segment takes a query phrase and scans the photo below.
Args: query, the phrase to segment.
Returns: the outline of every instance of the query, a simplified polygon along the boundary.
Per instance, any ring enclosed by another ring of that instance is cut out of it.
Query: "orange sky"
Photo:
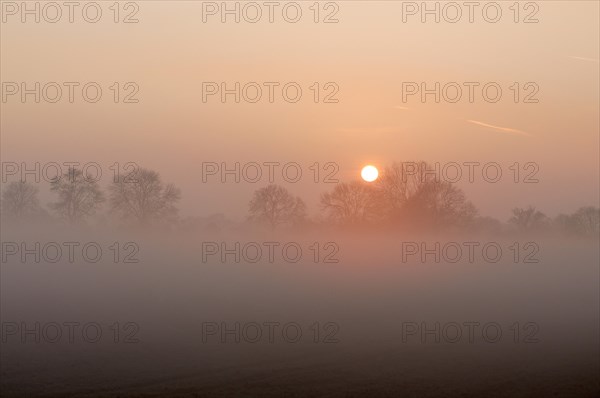
[[[306,2],[302,3],[305,14],[300,22],[292,25],[279,18],[273,23],[220,23],[216,17],[203,24],[201,2],[141,2],[136,24],[114,24],[106,2],[100,23],[21,23],[11,15],[1,27],[1,78],[2,82],[97,81],[105,90],[101,102],[20,103],[12,98],[2,105],[2,161],[96,161],[107,167],[116,162],[132,161],[161,171],[165,178],[182,187],[182,213],[199,215],[221,212],[243,217],[252,191],[262,185],[202,183],[201,162],[299,162],[306,172],[313,162],[337,162],[341,180],[355,179],[362,164],[384,165],[396,161],[421,159],[433,162],[499,162],[506,171],[513,162],[536,162],[540,167],[538,184],[513,184],[508,178],[499,183],[460,184],[483,213],[505,218],[512,207],[533,204],[550,214],[598,203],[599,61],[599,4],[588,1],[539,2],[538,24],[513,23],[508,2],[502,2],[505,14],[498,24],[487,23],[476,13],[475,23],[421,23],[417,17],[402,22],[402,2],[338,2],[337,24],[314,23]],[[303,100],[292,105],[278,98],[275,102],[239,103],[202,102],[202,82],[297,82],[304,88]],[[402,82],[481,82],[496,82],[504,89],[501,101],[487,104],[478,93],[474,102],[421,103],[416,96],[402,102]],[[114,82],[136,82],[140,87],[138,104],[112,104],[109,86]],[[338,104],[313,103],[309,87],[315,82],[335,82],[339,87]],[[331,188],[326,184],[315,184],[308,178],[297,184],[286,184],[291,191],[304,197],[314,213],[319,193]],[[509,86],[515,82],[535,82],[539,88],[537,104],[514,103]]]

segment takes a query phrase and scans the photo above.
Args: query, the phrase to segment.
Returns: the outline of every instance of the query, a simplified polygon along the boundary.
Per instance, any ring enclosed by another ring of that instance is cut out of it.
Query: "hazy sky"
[[[176,183],[183,191],[182,214],[199,215],[221,212],[242,218],[253,190],[267,184],[264,180],[259,184],[202,182],[202,162],[298,162],[306,177],[292,185],[277,177],[277,181],[304,198],[315,213],[318,195],[333,186],[313,183],[309,168],[314,162],[339,164],[338,178],[345,181],[358,177],[360,167],[369,162],[379,167],[397,161],[421,159],[431,162],[498,162],[506,174],[513,163],[537,162],[539,184],[515,184],[508,173],[500,183],[460,183],[482,213],[507,218],[511,207],[533,204],[550,215],[599,202],[599,3],[594,1],[564,1],[538,2],[537,23],[514,23],[511,2],[501,2],[503,14],[499,23],[487,23],[477,9],[471,24],[465,15],[458,23],[420,21],[420,13],[402,22],[402,2],[385,1],[337,2],[336,24],[313,23],[312,2],[300,2],[303,13],[300,23],[287,23],[276,9],[274,23],[260,22],[221,23],[217,14],[202,22],[202,2],[139,2],[138,24],[113,23],[110,2],[102,2],[103,16],[97,24],[86,23],[76,11],[74,23],[21,23],[18,16],[7,15],[1,29],[1,79],[3,83],[98,82],[103,89],[103,99],[94,104],[84,102],[76,88],[74,104],[64,98],[57,103],[21,103],[15,95],[2,104],[2,161],[30,162],[73,161],[101,163],[106,173],[113,162],[133,162],[160,171],[165,180]],[[298,82],[304,95],[298,103],[286,103],[276,91],[274,104],[264,98],[258,103],[221,103],[216,95],[202,102],[202,82],[242,82]],[[466,87],[459,103],[434,102],[431,94],[423,104],[417,95],[403,101],[403,82],[449,83],[478,82],[473,104],[466,99]],[[138,104],[112,103],[112,82],[135,82],[139,87]],[[497,104],[484,101],[480,86],[494,81],[504,90]],[[337,84],[339,103],[322,103],[327,81]],[[533,90],[526,82],[536,83],[538,103],[523,103],[523,97]],[[321,84],[321,103],[313,103],[310,87],[315,81]],[[521,99],[515,104],[510,86],[519,81]],[[521,20],[533,10],[519,10]],[[320,12],[320,18],[336,10],[332,8]],[[130,10],[120,10],[122,19]]]

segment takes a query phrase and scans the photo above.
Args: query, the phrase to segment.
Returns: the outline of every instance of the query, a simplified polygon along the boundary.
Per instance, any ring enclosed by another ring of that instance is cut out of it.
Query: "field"
[[[298,263],[273,259],[248,264],[249,251],[236,264],[233,253],[223,262],[220,255],[205,255],[201,242],[221,242],[219,236],[137,236],[139,263],[116,263],[108,250],[98,262],[22,263],[16,254],[2,263],[2,396],[152,397],[255,396],[395,396],[418,397],[439,396],[594,397],[599,393],[599,277],[597,241],[548,238],[423,237],[335,235],[323,232],[318,236],[277,236],[278,242],[296,242],[304,252]],[[402,262],[402,242],[443,242],[497,242],[503,255],[495,264],[476,255],[450,264],[442,251],[440,262],[415,255]],[[537,243],[536,263],[517,262],[510,247],[515,241]],[[312,242],[335,242],[337,250],[334,256],[313,257]],[[77,234],[59,237],[40,231],[35,239],[28,232],[28,242],[64,242],[76,239]],[[127,235],[89,238],[105,249],[115,241],[126,242]],[[273,237],[245,239],[241,232],[235,242],[273,242]],[[20,230],[11,230],[3,240],[21,242]],[[82,335],[83,325],[100,325],[101,337],[93,326]],[[71,342],[67,322],[73,322],[73,333]],[[325,257],[338,263],[322,262]]]

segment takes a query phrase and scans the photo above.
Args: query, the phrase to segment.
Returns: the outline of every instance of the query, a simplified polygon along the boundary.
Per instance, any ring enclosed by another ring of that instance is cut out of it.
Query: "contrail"
[[[587,61],[596,63],[600,63],[600,60],[596,59],[589,58],[576,56],[567,56],[570,58],[574,59]]]
[[[473,120],[467,120],[467,122],[481,126],[497,130],[498,131],[509,133],[516,135],[520,135],[531,136],[529,133],[519,130],[505,127],[497,126],[477,121]]]

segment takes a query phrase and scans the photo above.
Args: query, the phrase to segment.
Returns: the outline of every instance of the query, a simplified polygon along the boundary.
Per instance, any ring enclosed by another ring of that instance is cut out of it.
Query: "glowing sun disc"
[[[366,165],[368,166],[363,167],[361,171],[361,176],[364,180],[368,182],[372,182],[376,180],[378,177],[378,173],[379,175],[377,168],[371,165]]]

